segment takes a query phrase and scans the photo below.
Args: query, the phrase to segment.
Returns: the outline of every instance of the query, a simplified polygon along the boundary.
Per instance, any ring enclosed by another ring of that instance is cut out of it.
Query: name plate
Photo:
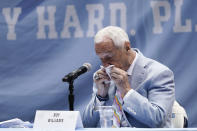
[[[46,130],[68,130],[66,129],[74,130],[78,128],[83,128],[83,125],[81,119],[80,112],[78,111],[55,111],[41,110],[37,110],[36,113],[35,117],[34,124],[33,128],[35,129]]]

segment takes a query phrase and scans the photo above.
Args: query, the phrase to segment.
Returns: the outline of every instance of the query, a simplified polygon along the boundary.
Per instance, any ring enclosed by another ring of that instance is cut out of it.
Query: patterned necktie
[[[112,107],[113,105],[114,108],[113,124],[113,127],[118,128],[116,127],[120,127],[121,119],[123,114],[122,111],[122,106],[123,100],[121,96],[121,94],[117,89],[116,92],[113,103]]]

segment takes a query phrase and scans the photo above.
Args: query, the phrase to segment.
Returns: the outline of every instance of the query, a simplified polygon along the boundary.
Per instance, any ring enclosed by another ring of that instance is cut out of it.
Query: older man
[[[173,102],[174,102],[174,79],[172,71],[170,69],[154,60],[147,58],[137,49],[131,48],[128,36],[125,31],[118,27],[110,26],[99,31],[96,35],[94,40],[95,44],[95,51],[102,63],[102,68],[95,72],[94,77],[93,92],[93,96],[84,112],[83,117],[83,122],[85,127],[99,127],[99,113],[95,110],[97,106],[102,106],[100,105],[108,106],[112,106],[117,108],[114,112],[114,118],[113,122],[115,127],[138,127],[143,128],[152,127],[156,127],[160,128],[165,127],[171,127],[171,120],[170,120]],[[110,66],[111,68],[110,72],[106,72],[106,67]]]

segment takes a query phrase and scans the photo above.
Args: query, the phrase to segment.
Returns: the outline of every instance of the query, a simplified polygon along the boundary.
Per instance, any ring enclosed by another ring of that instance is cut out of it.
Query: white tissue
[[[104,68],[106,72],[110,79],[111,79],[111,75],[110,75],[112,67],[114,67],[114,65],[110,65],[106,67],[100,66],[102,70]]]

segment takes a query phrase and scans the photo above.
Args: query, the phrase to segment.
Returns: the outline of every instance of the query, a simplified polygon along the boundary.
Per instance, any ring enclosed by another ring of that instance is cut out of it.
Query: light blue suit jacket
[[[138,54],[138,58],[134,67],[132,74],[129,78],[131,87],[131,88],[135,90],[124,98],[123,111],[124,109],[124,117],[129,126],[133,127],[146,128],[150,127],[153,128],[171,127],[171,117],[172,107],[175,99],[174,80],[173,72],[170,69],[154,60],[144,57],[140,51],[134,48]],[[99,112],[95,111],[96,101],[96,89],[93,92],[92,98],[84,112],[83,117],[83,121],[84,127],[99,127]],[[115,87],[110,88],[109,93],[109,100],[105,101],[105,105],[112,105],[116,89]]]

